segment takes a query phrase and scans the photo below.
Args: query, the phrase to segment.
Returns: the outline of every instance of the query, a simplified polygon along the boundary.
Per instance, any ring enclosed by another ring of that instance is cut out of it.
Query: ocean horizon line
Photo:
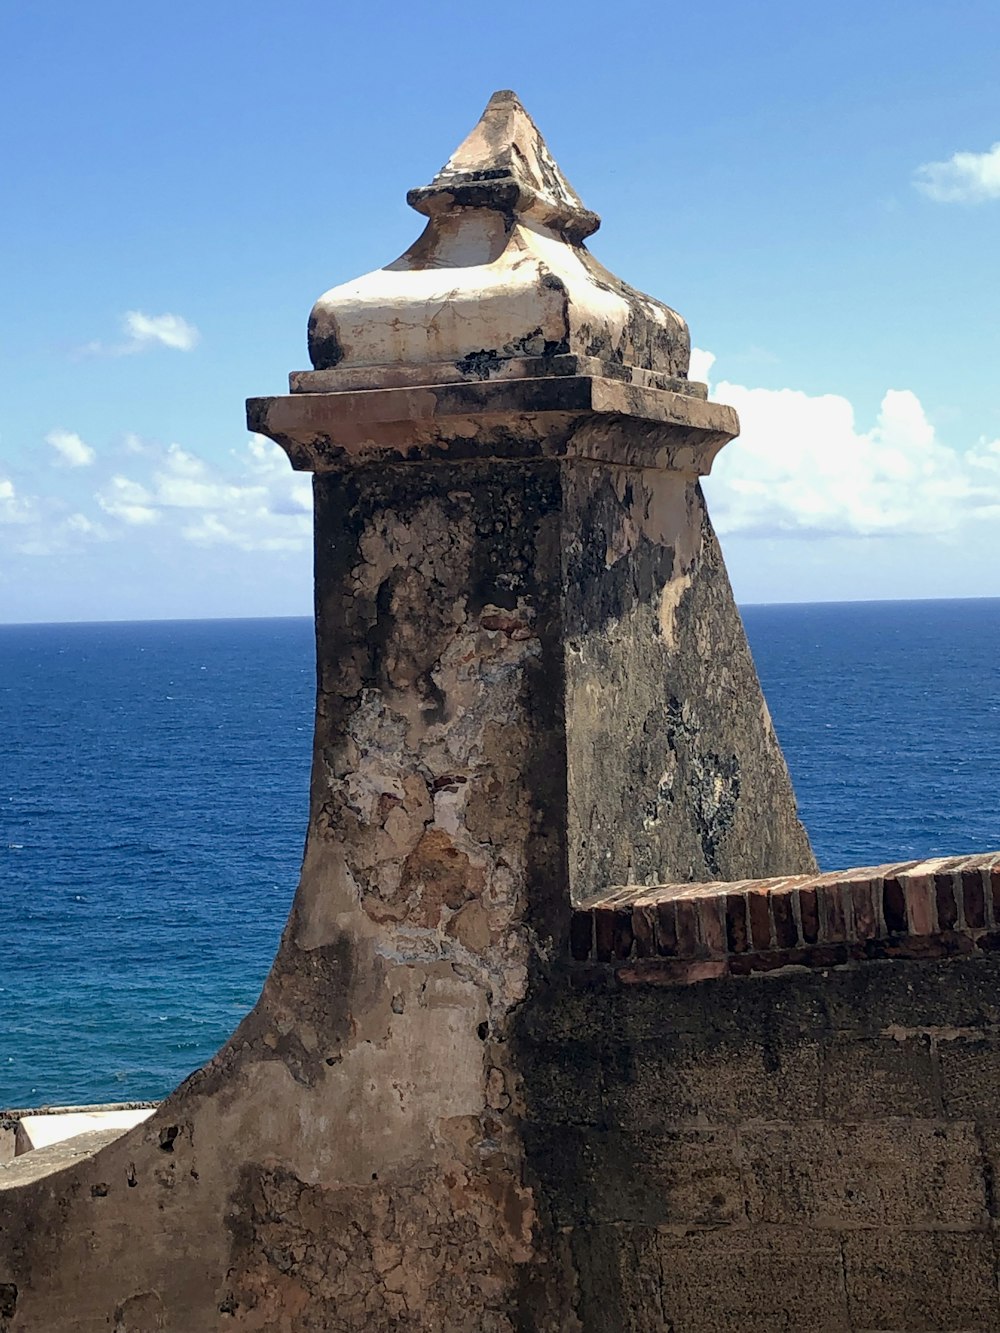
[[[8,629],[58,627],[92,627],[101,626],[257,623],[281,621],[312,621],[312,613],[290,613],[277,615],[231,616],[152,616],[134,618],[117,618],[54,620],[0,621],[0,631]],[[750,601],[738,600],[737,605],[741,608],[811,607],[851,607],[865,605],[912,605],[977,602],[1000,602],[1000,593],[995,594],[954,597],[898,598],[824,598],[805,600]]]

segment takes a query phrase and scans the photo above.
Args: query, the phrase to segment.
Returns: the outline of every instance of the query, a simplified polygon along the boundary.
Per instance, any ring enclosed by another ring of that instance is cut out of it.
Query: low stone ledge
[[[28,1184],[60,1171],[86,1158],[91,1157],[103,1148],[120,1138],[123,1132],[119,1127],[89,1130],[18,1155],[7,1162],[0,1163],[0,1192]]]
[[[0,1123],[7,1121],[17,1121],[26,1117],[47,1115],[51,1116],[80,1113],[90,1113],[116,1111],[154,1110],[160,1103],[155,1100],[131,1100],[116,1102],[60,1105],[50,1104],[27,1108],[0,1108]]]
[[[153,1101],[132,1101],[126,1102],[0,1110],[0,1166],[16,1158],[92,1132],[110,1133],[113,1137],[121,1135],[150,1116],[159,1104]]]
[[[941,957],[1000,950],[1000,851],[981,855],[913,861],[820,874],[747,881],[619,887],[577,906],[571,924],[571,956],[576,963],[613,971],[621,983],[686,984],[723,976],[768,972],[787,967],[828,968],[875,959]]]

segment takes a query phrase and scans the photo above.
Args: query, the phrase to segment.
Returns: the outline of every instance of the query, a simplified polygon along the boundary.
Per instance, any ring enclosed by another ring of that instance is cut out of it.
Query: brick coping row
[[[826,968],[878,958],[927,958],[1000,950],[1000,852],[915,861],[820,874],[740,881],[617,887],[575,908],[571,924],[571,955],[576,963],[610,967],[624,983],[685,984],[723,976],[767,972],[788,967]]]

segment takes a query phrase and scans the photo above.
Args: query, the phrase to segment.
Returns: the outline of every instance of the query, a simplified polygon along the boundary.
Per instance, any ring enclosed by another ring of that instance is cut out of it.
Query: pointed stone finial
[[[410,191],[408,201],[429,219],[424,233],[399,259],[384,268],[330,290],[316,302],[309,320],[309,352],[315,371],[292,374],[291,390],[303,393],[587,374],[704,397],[704,388],[687,385],[690,342],[686,322],[668,306],[638,292],[602,268],[582,243],[600,224],[597,215],[586,209],[556,164],[538,130],[512,91],[495,93],[477,125],[430,184]]]
[[[513,91],[503,90],[493,94],[479,122],[429,185],[409,191],[407,201],[419,212],[429,216],[458,207],[488,207],[535,220],[574,241],[581,241],[600,228],[600,216],[586,209],[552,157],[541,134]]]

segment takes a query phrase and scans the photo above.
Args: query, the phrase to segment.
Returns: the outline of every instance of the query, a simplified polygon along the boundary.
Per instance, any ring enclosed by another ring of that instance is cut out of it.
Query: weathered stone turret
[[[321,732],[338,746],[349,729],[362,767],[385,764],[382,728],[405,716],[407,756],[394,744],[391,777],[367,778],[379,795],[402,799],[397,770],[460,776],[447,844],[469,836],[462,816],[492,787],[506,792],[505,805],[480,812],[477,845],[525,842],[542,861],[518,891],[550,898],[552,931],[570,901],[621,882],[787,872],[814,868],[698,485],[719,450],[739,429],[733,409],[706,402],[706,386],[688,381],[689,336],[681,317],[604,272],[581,243],[600,223],[569,187],[517,98],[503,91],[433,183],[408,197],[430,220],[421,239],[397,263],[321,296],[309,319],[314,371],[291,374],[291,395],[250,401],[249,424],[283,445],[295,467],[316,473],[317,623],[320,638]],[[369,690],[365,734],[358,734],[358,690]],[[365,813],[359,837],[379,840]],[[503,777],[487,776],[502,755]]]
[[[537,1112],[560,1064],[538,1054],[532,1017],[566,991],[572,908],[617,885],[807,874],[815,869],[697,481],[739,427],[734,413],[687,380],[689,339],[683,319],[604,272],[582,245],[599,223],[570,189],[516,98],[501,92],[441,174],[409,199],[429,219],[424,234],[398,262],[320,297],[309,323],[312,370],[291,375],[291,394],[249,401],[249,426],[281,443],[296,468],[314,472],[318,694],[309,831],[300,885],[278,955],[257,1006],[211,1063],[181,1086],[143,1127],[51,1178],[41,1157],[17,1170],[40,1178],[8,1194],[0,1273],[18,1293],[10,1330],[356,1330],[504,1333],[621,1326],[594,1322],[544,1166]]]

